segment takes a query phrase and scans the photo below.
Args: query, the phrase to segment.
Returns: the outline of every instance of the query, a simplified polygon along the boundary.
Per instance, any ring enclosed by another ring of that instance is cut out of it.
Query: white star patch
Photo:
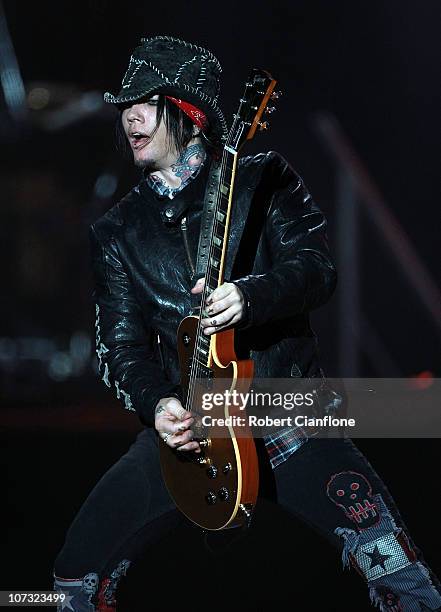
[[[370,542],[368,542],[358,547],[354,555],[357,563],[368,581],[374,580],[381,577],[395,572],[411,564],[411,563],[402,547],[398,541],[394,533],[389,533]]]
[[[61,603],[61,610],[63,610],[66,608],[69,610],[75,611],[71,604],[71,602],[74,596],[68,595],[62,591],[65,595],[65,596],[64,600]]]

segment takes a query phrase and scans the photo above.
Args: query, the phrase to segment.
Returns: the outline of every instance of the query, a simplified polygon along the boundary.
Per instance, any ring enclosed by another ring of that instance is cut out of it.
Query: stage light
[[[43,87],[35,87],[28,92],[27,100],[29,108],[33,110],[41,110],[47,106],[50,100],[50,93],[48,89]]]

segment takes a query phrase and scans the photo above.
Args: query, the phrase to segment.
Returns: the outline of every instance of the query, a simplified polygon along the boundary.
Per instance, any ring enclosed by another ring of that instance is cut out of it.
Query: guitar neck
[[[244,92],[222,153],[221,170],[208,255],[204,291],[201,298],[200,318],[207,316],[206,307],[206,301],[209,295],[224,282],[224,273],[231,216],[233,190],[236,172],[238,152],[246,141],[253,138],[257,128],[267,129],[268,121],[260,122],[263,112],[273,112],[275,107],[267,107],[268,102],[279,97],[280,93],[273,92],[276,82],[268,72],[253,68],[246,83]],[[199,324],[195,345],[194,358],[202,368],[203,376],[210,374],[208,368],[211,361],[211,356],[216,343],[216,334],[210,338],[203,334]]]
[[[227,249],[232,206],[232,198],[237,162],[237,152],[225,146],[222,158],[221,169],[213,221],[205,278],[205,288],[201,300],[201,317],[206,315],[206,300],[211,293],[224,282],[224,272]],[[203,368],[208,368],[211,358],[212,345],[209,337],[203,334],[200,328],[195,342],[194,357]],[[198,372],[200,377],[209,373],[205,369]]]
[[[229,232],[232,204],[232,197],[237,161],[237,152],[224,149],[218,193],[211,238],[210,243],[210,248],[206,272],[207,297],[215,289],[224,283],[224,272]]]

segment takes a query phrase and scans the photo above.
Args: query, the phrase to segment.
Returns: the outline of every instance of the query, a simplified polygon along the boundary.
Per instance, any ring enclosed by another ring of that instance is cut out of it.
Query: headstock
[[[237,112],[234,116],[234,121],[228,136],[226,146],[237,151],[242,147],[246,140],[251,140],[254,136],[257,129],[264,130],[268,129],[269,125],[268,121],[261,121],[263,114],[270,114],[276,109],[270,103],[280,97],[281,92],[275,92],[274,89],[277,82],[267,71],[254,68],[251,72],[246,83],[245,89]]]

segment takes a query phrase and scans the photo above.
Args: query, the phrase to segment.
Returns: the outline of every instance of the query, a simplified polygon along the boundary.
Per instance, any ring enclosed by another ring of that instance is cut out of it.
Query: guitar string
[[[190,379],[189,392],[187,395],[186,409],[193,404],[196,389],[196,380],[203,377],[198,377],[197,374],[201,374],[202,370],[198,360],[195,356],[199,344],[202,315],[203,315],[202,306],[205,302],[207,292],[207,288],[209,283],[206,274],[204,288],[201,298],[201,306],[199,315],[195,341],[194,345],[195,349],[193,353],[193,357],[190,372]],[[219,212],[220,204],[222,200],[222,196],[220,187],[224,184],[224,180],[227,167],[226,161],[228,157],[225,147],[230,144],[230,137],[223,149],[221,172],[221,176],[215,205],[213,229],[211,234],[207,265],[208,270],[214,247],[214,238],[217,234],[217,230],[219,226],[217,213]],[[237,117],[230,131],[232,132],[237,121]],[[211,344],[211,336],[208,336],[209,344]],[[199,410],[192,410],[199,415]],[[224,234],[225,236],[225,227]]]

